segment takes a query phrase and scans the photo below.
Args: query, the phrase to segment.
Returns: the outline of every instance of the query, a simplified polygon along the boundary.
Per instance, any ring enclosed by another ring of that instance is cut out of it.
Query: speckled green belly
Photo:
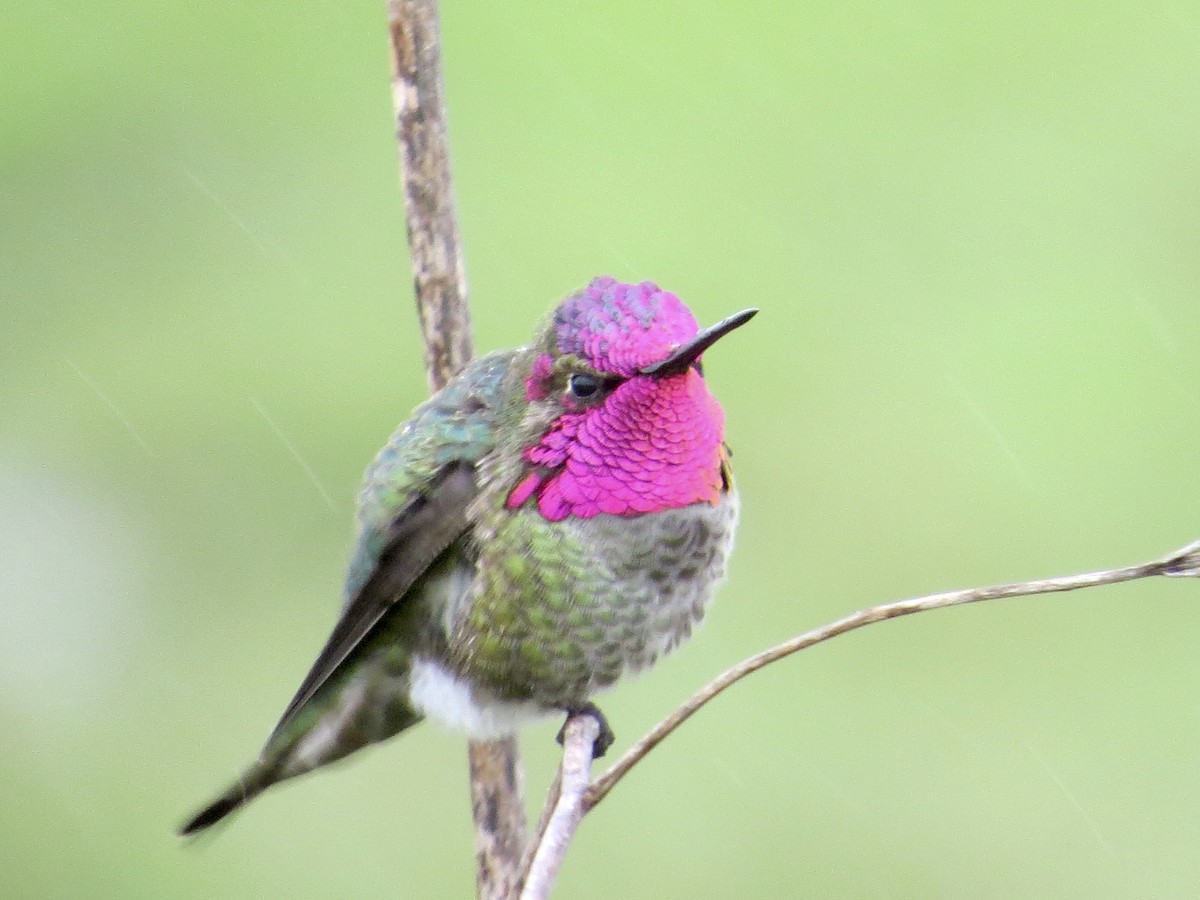
[[[530,702],[553,709],[575,704],[615,682],[624,672],[642,670],[686,639],[701,618],[726,568],[737,519],[737,498],[731,491],[717,504],[701,504],[634,517],[598,516],[550,523],[530,508],[505,517],[480,551],[477,579],[471,589],[449,613],[447,624],[448,666],[472,684],[479,701]]]

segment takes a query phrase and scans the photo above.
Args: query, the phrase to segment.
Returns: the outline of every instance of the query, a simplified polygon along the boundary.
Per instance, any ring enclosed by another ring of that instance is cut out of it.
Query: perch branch
[[[529,866],[520,895],[521,900],[544,900],[549,896],[562,861],[586,810],[584,800],[590,779],[590,767],[593,760],[593,748],[600,730],[598,721],[592,715],[575,715],[566,722],[563,735],[563,758],[555,781],[558,791],[552,789],[543,818],[544,828],[540,827],[535,847],[529,860]]]
[[[527,853],[523,871],[528,868],[524,898],[542,898],[546,893],[533,893],[534,884],[549,887],[581,818],[593,809],[631,769],[694,713],[730,686],[768,665],[807,648],[866,625],[919,612],[990,600],[1071,591],[1159,576],[1176,577],[1200,577],[1200,540],[1162,558],[1138,565],[1078,575],[947,592],[872,606],[797,636],[737,664],[703,687],[650,731],[592,783],[576,776],[580,755],[586,755],[585,769],[591,758],[592,738],[585,739],[569,723],[565,739],[563,766],[549,794],[532,848]],[[537,871],[540,880],[548,873],[551,882],[533,880]]]
[[[456,216],[449,157],[440,54],[440,35],[436,0],[389,0],[388,8],[396,131],[401,153],[408,239],[418,310],[426,353],[426,366],[432,390],[441,388],[473,355],[466,279]]]
[[[925,611],[990,600],[1071,591],[1158,576],[1181,577],[1200,577],[1200,540],[1160,559],[1138,565],[1084,574],[954,591],[886,603],[864,609],[802,634],[747,659],[729,669],[694,694],[635,744],[588,787],[584,799],[584,812],[593,809],[633,767],[694,713],[726,689],[761,668],[814,645],[873,623]]]
[[[397,138],[401,153],[408,239],[417,307],[425,348],[425,360],[431,390],[440,389],[472,356],[471,328],[464,266],[455,211],[446,127],[437,0],[389,0],[388,15]],[[526,832],[523,776],[516,739],[511,737],[488,743],[471,742],[468,749],[472,805],[476,836],[476,876],[478,897],[489,900],[513,896],[524,850]]]
[[[556,770],[541,811],[538,822],[527,844],[525,853],[520,868],[520,875],[517,885],[518,889],[522,889],[527,881],[530,868],[533,862],[533,858],[541,846],[552,816],[558,804],[562,788],[562,768],[561,764]],[[564,729],[564,757],[567,752],[569,733]]]
[[[547,800],[534,845],[526,854],[522,772],[515,738],[469,745],[473,809],[477,839],[477,892],[486,900],[512,897],[522,885],[521,898],[546,898],[582,817],[604,799],[629,771],[688,718],[726,689],[755,671],[801,650],[873,623],[924,611],[989,600],[1076,590],[1155,576],[1200,577],[1200,541],[1164,558],[1140,565],[1080,575],[942,593],[870,607],[803,634],[739,663],[702,688],[647,734],[593,783],[588,781],[597,724],[591,716],[572,717],[565,731],[563,762]],[[409,245],[430,386],[436,390],[470,359],[472,352],[466,281],[454,208],[445,120],[436,0],[389,0],[388,10],[397,134],[402,156]]]

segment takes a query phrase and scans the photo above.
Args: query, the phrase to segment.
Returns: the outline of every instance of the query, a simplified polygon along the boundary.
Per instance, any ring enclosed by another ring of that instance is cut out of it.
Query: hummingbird
[[[513,733],[522,725],[547,715],[592,713],[603,727],[595,751],[604,753],[613,735],[591,698],[626,674],[646,669],[690,636],[726,571],[739,512],[721,408],[705,384],[700,356],[712,343],[747,322],[758,310],[746,309],[702,331],[680,298],[648,281],[633,285],[604,276],[566,298],[540,323],[529,346],[491,353],[470,363],[398,428],[370,465],[358,497],[357,537],[348,567],[342,612],[329,638],[255,761],[232,786],[181,826],[187,836],[209,827],[272,786],[398,734],[428,717],[482,741]]]

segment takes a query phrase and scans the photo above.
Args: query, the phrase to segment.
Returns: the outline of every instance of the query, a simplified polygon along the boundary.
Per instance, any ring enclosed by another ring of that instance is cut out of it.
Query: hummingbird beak
[[[644,367],[639,370],[640,374],[658,377],[665,377],[683,373],[709,347],[719,339],[749,321],[759,310],[755,308],[750,308],[732,315],[703,331],[687,343],[679,347],[664,360]]]

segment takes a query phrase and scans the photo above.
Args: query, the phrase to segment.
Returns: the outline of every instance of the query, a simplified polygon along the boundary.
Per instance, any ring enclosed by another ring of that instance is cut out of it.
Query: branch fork
[[[471,792],[477,839],[477,892],[485,900],[519,897],[525,900],[547,898],[580,822],[639,761],[710,700],[751,673],[806,648],[873,623],[925,611],[976,602],[1077,590],[1153,577],[1200,577],[1200,540],[1162,558],[1138,565],[1072,576],[953,591],[872,606],[802,634],[738,663],[695,693],[628,750],[594,781],[590,776],[593,748],[600,731],[598,719],[587,713],[570,716],[563,732],[563,760],[553,783],[532,843],[526,841],[523,776],[515,738],[469,745]],[[472,351],[466,281],[454,208],[444,110],[437,0],[388,0],[397,136],[402,155],[409,244],[430,384],[436,390],[470,359]]]
[[[1137,565],[1077,575],[946,592],[871,606],[797,636],[736,664],[700,689],[632,746],[602,774],[591,782],[586,780],[594,737],[582,727],[591,716],[572,716],[564,730],[563,764],[552,786],[534,840],[522,866],[521,900],[542,900],[547,897],[566,851],[583,817],[600,803],[632,768],[698,710],[729,687],[758,670],[802,650],[867,625],[910,614],[983,601],[1071,591],[1155,577],[1200,577],[1200,540],[1158,559]]]

